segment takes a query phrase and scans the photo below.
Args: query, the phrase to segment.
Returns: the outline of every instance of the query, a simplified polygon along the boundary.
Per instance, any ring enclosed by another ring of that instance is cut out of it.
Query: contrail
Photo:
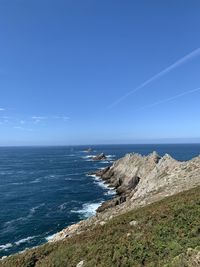
[[[150,78],[143,83],[120,98],[118,99],[110,105],[108,107],[109,109],[115,106],[132,94],[146,86],[152,82],[163,76],[168,73],[174,69],[178,67],[195,57],[200,55],[200,48],[197,48],[197,49],[193,51],[185,56],[178,60],[174,63],[163,70]]]
[[[144,109],[153,107],[157,105],[172,101],[175,99],[179,98],[184,96],[195,92],[200,91],[200,88],[195,88],[197,89],[191,89],[193,90],[186,91],[177,95],[173,96],[172,97],[161,100],[148,105],[143,106],[135,110],[139,111],[137,110],[142,110]]]

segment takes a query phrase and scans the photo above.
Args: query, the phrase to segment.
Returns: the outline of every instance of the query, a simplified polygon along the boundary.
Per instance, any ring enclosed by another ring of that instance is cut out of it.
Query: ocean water
[[[89,153],[83,151],[87,148],[82,146],[66,147],[0,147],[0,257],[25,250],[25,249],[39,245],[50,239],[52,235],[71,224],[75,223],[94,214],[100,203],[110,198],[115,194],[114,190],[108,188],[100,181],[96,177],[88,176],[89,172],[111,165],[113,161],[121,157],[130,152],[136,152],[145,155],[155,150],[161,155],[168,153],[180,161],[188,160],[200,154],[200,144],[188,145],[114,145],[92,146],[93,152]],[[99,153],[103,152],[108,156],[108,160],[97,162],[91,160],[91,156]]]

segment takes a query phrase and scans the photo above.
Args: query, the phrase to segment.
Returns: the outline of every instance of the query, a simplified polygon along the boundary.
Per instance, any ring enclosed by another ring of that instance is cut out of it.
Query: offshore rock
[[[98,160],[96,161],[103,160],[107,159],[106,155],[103,153],[100,154],[92,157],[93,160]]]

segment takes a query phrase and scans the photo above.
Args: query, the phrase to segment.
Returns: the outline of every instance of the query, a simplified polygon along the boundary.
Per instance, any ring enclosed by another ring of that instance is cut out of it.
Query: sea
[[[0,147],[0,257],[7,256],[44,243],[51,239],[55,233],[70,225],[93,215],[102,202],[111,198],[115,195],[114,189],[108,187],[96,177],[88,174],[93,171],[109,166],[116,160],[128,153],[134,152],[146,155],[156,150],[162,157],[166,153],[181,161],[188,160],[200,154],[200,144],[167,144],[165,145],[99,145],[91,146],[93,152],[85,152],[89,146],[29,147]],[[107,159],[102,161],[93,161],[91,157],[102,152],[107,155]]]

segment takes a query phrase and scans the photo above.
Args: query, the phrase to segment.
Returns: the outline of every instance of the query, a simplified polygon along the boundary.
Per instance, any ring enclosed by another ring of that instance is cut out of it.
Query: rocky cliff
[[[187,190],[200,185],[200,156],[189,161],[183,162],[177,161],[167,154],[161,158],[156,152],[154,152],[147,156],[143,156],[135,153],[129,154],[115,162],[111,167],[95,172],[97,176],[108,184],[116,189],[117,195],[114,199],[104,202],[95,216],[65,229],[56,235],[52,241],[56,241],[75,234],[78,234],[98,224],[103,225],[110,219],[115,216],[136,208],[147,205],[162,199],[168,196],[173,195],[182,191]]]

